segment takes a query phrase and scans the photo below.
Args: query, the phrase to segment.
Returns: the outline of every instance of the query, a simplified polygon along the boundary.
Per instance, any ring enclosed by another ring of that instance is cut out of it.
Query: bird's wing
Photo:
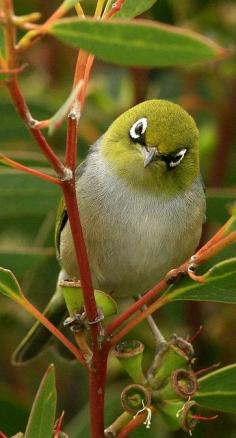
[[[52,339],[52,335],[38,320],[32,327],[20,344],[14,353],[12,358],[12,362],[16,365],[20,365],[29,361],[33,359],[39,355],[49,344]],[[53,296],[43,313],[46,318],[49,319],[57,328],[65,316],[66,312],[64,299],[61,293],[58,290]]]
[[[60,239],[61,233],[68,220],[68,216],[65,204],[64,198],[62,197],[59,203],[57,211],[55,226],[55,235],[54,233],[55,242],[56,254],[59,261],[60,259]],[[87,165],[87,160],[85,160],[77,167],[76,172],[76,178],[77,180],[81,177],[85,170]]]
[[[68,220],[68,215],[66,209],[64,198],[62,197],[59,203],[57,211],[55,227],[55,236],[54,234],[55,239],[55,243],[56,253],[58,260],[60,260],[60,240],[61,232],[66,224]]]

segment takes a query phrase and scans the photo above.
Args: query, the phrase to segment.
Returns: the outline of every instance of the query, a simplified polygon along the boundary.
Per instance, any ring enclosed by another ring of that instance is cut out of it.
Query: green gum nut
[[[183,399],[188,399],[191,397],[193,397],[198,389],[198,384],[197,379],[194,373],[190,368],[189,370],[183,369],[177,369],[172,371],[171,375],[166,385],[153,393],[156,400],[174,400],[178,398]]]
[[[149,407],[151,402],[151,394],[149,390],[145,387],[142,385],[137,384],[133,384],[126,387],[125,387],[121,394],[121,401],[123,409],[128,412],[134,415],[145,408],[145,407]]]
[[[118,434],[121,429],[128,424],[128,423],[133,417],[133,415],[127,412],[123,412],[108,428],[104,431],[104,434],[105,438],[115,438]]]
[[[157,389],[163,386],[164,382],[168,379],[173,371],[180,368],[188,368],[193,356],[193,351],[190,344],[186,341],[181,338],[174,336],[172,340],[166,343],[164,343],[161,349],[157,354],[154,360],[151,368],[148,373],[148,381],[153,389]]]
[[[179,401],[178,402],[170,401],[166,401],[159,405],[158,406],[159,413],[163,419],[168,425],[169,428],[174,431],[180,428],[189,433],[196,427],[198,420],[193,417],[196,413],[197,405],[195,401],[188,401],[184,403]]]
[[[117,344],[113,350],[113,353],[117,359],[118,359],[122,366],[132,379],[135,383],[146,384],[146,379],[143,374],[142,367],[142,362],[144,347],[142,343],[136,340],[126,340],[118,344]]]
[[[68,311],[71,316],[75,314],[75,313],[79,313],[83,311],[84,303],[83,292],[80,281],[67,281],[61,280],[58,287],[63,295],[65,300]],[[108,317],[117,313],[117,305],[114,299],[109,295],[102,291],[94,290],[95,299],[97,306],[101,311],[104,317]]]

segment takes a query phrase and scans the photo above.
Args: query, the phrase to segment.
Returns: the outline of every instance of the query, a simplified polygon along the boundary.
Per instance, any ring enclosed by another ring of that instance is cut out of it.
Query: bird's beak
[[[159,153],[156,147],[154,147],[144,146],[144,167],[146,167],[152,162],[158,158],[160,154]]]

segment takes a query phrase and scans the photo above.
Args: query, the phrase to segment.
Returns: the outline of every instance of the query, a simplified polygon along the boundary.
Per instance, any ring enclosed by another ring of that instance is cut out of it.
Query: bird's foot
[[[69,327],[71,331],[75,333],[78,332],[84,331],[84,330],[86,327],[86,316],[85,312],[81,313],[75,313],[68,317],[64,320],[63,324],[65,327]]]

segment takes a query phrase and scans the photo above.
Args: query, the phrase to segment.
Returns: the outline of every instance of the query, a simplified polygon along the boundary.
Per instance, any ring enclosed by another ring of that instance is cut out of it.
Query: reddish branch
[[[77,347],[69,341],[69,339],[64,336],[47,318],[24,297],[23,299],[19,299],[19,304],[28,312],[41,322],[41,324],[45,326],[56,338],[60,340],[77,359],[80,363],[86,366],[84,359],[81,354],[81,353]]]
[[[143,413],[141,413],[133,418],[121,431],[118,435],[117,438],[124,438],[131,434],[130,433],[136,429],[142,424],[145,422],[147,416],[147,412],[146,411]],[[154,412],[154,408],[152,407],[149,408]]]
[[[50,175],[44,173],[38,170],[31,168],[20,163],[5,156],[4,154],[0,153],[0,161],[1,161],[6,164],[10,167],[17,169],[17,170],[25,172],[44,180],[45,180],[54,184],[61,185],[61,181],[57,178]]]
[[[19,86],[17,77],[16,75],[7,81],[7,85],[13,102],[16,110],[25,123],[27,127],[36,141],[44,155],[51,164],[54,169],[58,175],[62,177],[64,174],[64,166],[62,162],[58,158],[52,149],[39,129],[35,127],[36,123],[32,117],[26,102]]]
[[[104,434],[104,426],[103,422],[104,414],[104,397],[108,354],[111,347],[140,322],[168,301],[168,296],[161,297],[136,316],[134,314],[153,299],[156,295],[167,288],[169,284],[169,277],[163,279],[125,312],[113,321],[107,328],[108,338],[100,351],[98,341],[100,326],[92,284],[87,253],[78,209],[76,193],[76,166],[78,126],[79,117],[85,100],[88,81],[94,60],[94,56],[80,50],[74,76],[74,87],[82,78],[83,82],[83,88],[79,93],[68,118],[65,162],[66,166],[60,161],[43,135],[36,121],[32,118],[25,100],[18,83],[17,72],[18,66],[15,45],[15,31],[12,19],[14,15],[12,0],[3,0],[4,7],[6,52],[7,63],[6,70],[16,73],[8,80],[7,85],[16,109],[49,162],[56,172],[61,182],[73,237],[83,291],[86,314],[90,325],[93,344],[93,359],[92,366],[89,372],[89,384],[91,427],[93,438],[102,438]],[[236,240],[236,231],[224,237],[225,232],[230,224],[226,224],[195,256],[194,263],[200,264],[219,251],[231,242]],[[123,430],[117,438],[123,438],[142,423],[145,418],[142,414],[133,419]],[[117,0],[109,12],[102,18],[109,19],[120,10],[126,0]],[[193,261],[190,260],[174,271],[177,277],[183,273],[188,274],[189,266]],[[85,363],[78,349],[63,338],[63,342],[75,354],[79,361]],[[60,16],[63,11],[59,8],[46,23],[51,22]],[[109,337],[125,322],[127,323],[110,341]],[[53,332],[53,327],[49,326],[50,322],[45,319],[44,324]],[[57,178],[47,177],[48,181],[59,183]],[[17,163],[18,168],[26,171],[26,167]],[[39,311],[38,319],[42,321],[42,315]],[[63,335],[60,332],[56,334],[60,339]],[[33,169],[28,169],[28,173],[32,173]]]

